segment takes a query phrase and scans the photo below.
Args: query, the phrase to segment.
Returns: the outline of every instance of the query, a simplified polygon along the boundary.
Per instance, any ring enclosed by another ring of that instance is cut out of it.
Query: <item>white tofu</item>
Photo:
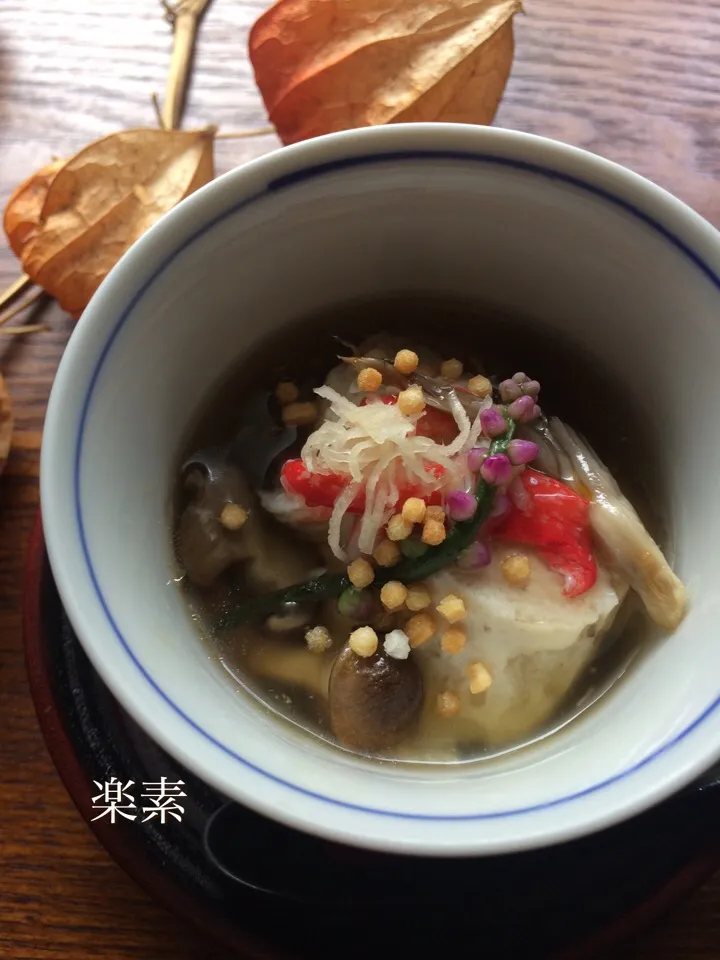
[[[494,542],[492,564],[470,574],[453,567],[440,572],[427,581],[435,606],[448,592],[460,596],[465,601],[466,620],[454,625],[467,630],[467,644],[458,654],[443,653],[438,636],[413,652],[423,670],[426,690],[426,706],[423,725],[431,736],[443,730],[450,738],[462,731],[461,739],[475,738],[495,747],[533,734],[555,711],[576,679],[589,663],[603,634],[609,629],[627,589],[600,566],[596,585],[580,597],[569,599],[562,595],[563,579],[530,550],[521,549],[531,560],[531,579],[525,589],[509,585],[503,576],[499,565],[506,556],[520,552],[519,548]],[[460,697],[461,708],[456,721],[439,721],[447,726],[440,728],[434,715],[437,693],[450,689]],[[492,675],[492,684],[484,693],[472,695],[466,668],[474,662],[481,661]],[[441,634],[444,621],[438,616]]]

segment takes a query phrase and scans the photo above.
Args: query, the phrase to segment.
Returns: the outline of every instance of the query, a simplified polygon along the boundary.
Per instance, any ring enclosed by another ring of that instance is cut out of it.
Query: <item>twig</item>
[[[174,38],[173,48],[165,97],[162,113],[162,124],[165,129],[176,129],[180,126],[187,90],[194,47],[200,21],[211,0],[181,0],[174,6],[166,0],[161,0],[166,18],[173,28]]]
[[[155,113],[158,126],[161,129],[165,129],[164,122],[158,96],[154,91],[151,95],[151,98]]]
[[[215,134],[215,139],[241,139],[277,133],[275,127],[271,125],[268,126],[237,131],[221,132]]]
[[[0,327],[44,296],[45,292],[42,288],[38,288],[29,295],[26,299],[12,307],[0,316]]]
[[[21,274],[21,276],[11,283],[0,295],[0,309],[33,284],[29,277],[25,274]]]
[[[176,12],[175,10],[167,0],[160,0],[161,5],[165,12],[164,18],[172,27],[174,23]]]
[[[26,325],[8,328],[0,330],[0,337],[28,334],[44,331],[49,328],[42,324],[36,325]]]

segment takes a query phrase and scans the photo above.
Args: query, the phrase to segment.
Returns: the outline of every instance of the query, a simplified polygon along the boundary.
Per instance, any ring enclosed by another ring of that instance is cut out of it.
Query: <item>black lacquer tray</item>
[[[38,520],[31,542],[26,574],[24,624],[30,683],[41,727],[57,769],[80,812],[112,856],[150,895],[228,946],[228,956],[292,958],[436,958],[470,950],[491,958],[576,958],[607,955],[610,946],[652,920],[705,879],[720,865],[720,781],[711,776],[646,814],[592,837],[542,851],[496,858],[439,860],[380,855],[335,845],[285,828],[227,800],[166,755],[121,709],[89,663],[65,615],[50,569]],[[103,817],[93,822],[92,796],[112,777],[136,783],[184,780],[183,822]]]

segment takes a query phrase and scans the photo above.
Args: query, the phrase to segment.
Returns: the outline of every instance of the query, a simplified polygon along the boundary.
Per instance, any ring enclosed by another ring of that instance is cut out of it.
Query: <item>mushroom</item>
[[[316,566],[316,559],[311,550],[288,538],[269,516],[264,515],[242,473],[223,449],[200,451],[184,464],[185,488],[191,497],[180,518],[177,539],[179,557],[190,580],[200,586],[208,586],[228,567],[242,561],[246,563],[247,578],[254,589],[266,592],[282,589],[303,581],[308,571]],[[228,504],[240,505],[247,514],[247,520],[239,527],[223,525],[221,514]]]
[[[359,657],[347,645],[335,660],[329,681],[329,703],[331,727],[336,738],[346,745],[369,752],[377,751],[391,746],[403,739],[411,732],[419,718],[423,701],[423,684],[421,674],[412,656],[405,660],[394,659],[380,649],[370,657]]]
[[[608,560],[626,579],[642,600],[649,615],[658,626],[673,631],[683,619],[687,606],[687,591],[646,529],[633,506],[622,493],[612,475],[593,450],[571,427],[554,417],[550,422],[550,429],[555,439],[570,460],[577,478],[575,485],[590,493],[589,520],[594,537]]]
[[[333,660],[329,657],[311,654],[304,644],[278,638],[268,641],[256,635],[247,647],[247,664],[251,672],[263,678],[299,688],[308,693],[326,699],[328,692],[328,677]]]
[[[232,460],[240,466],[254,489],[259,490],[263,487],[271,467],[281,453],[290,449],[296,441],[298,433],[296,427],[279,422],[270,409],[272,395],[267,391],[253,397],[246,405],[235,437],[230,446],[229,454]]]
[[[405,390],[410,384],[417,384],[422,388],[426,404],[451,414],[458,401],[469,416],[474,419],[480,411],[490,405],[469,392],[464,383],[457,383],[439,376],[431,377],[417,370],[408,376],[398,373],[391,360],[387,358],[377,359],[371,356],[338,356],[339,360],[352,367],[353,371],[359,372],[370,367],[382,374],[384,386]]]
[[[312,617],[313,609],[312,605],[293,602],[286,602],[279,611],[268,618],[265,623],[266,627],[274,633],[289,633],[307,625]]]
[[[192,498],[183,511],[178,525],[177,544],[181,562],[190,580],[200,586],[209,586],[225,569],[245,556],[246,548],[243,544],[247,531],[242,527],[233,531],[222,524],[221,517],[222,511],[229,503],[244,506],[243,495],[246,491],[238,470],[228,463],[225,450],[201,451],[183,465],[184,487]]]

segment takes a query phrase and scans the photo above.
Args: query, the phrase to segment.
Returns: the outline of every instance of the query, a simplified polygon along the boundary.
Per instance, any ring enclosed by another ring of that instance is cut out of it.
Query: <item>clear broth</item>
[[[650,417],[634,403],[625,386],[594,361],[578,344],[561,338],[533,320],[509,315],[483,304],[429,295],[399,295],[349,303],[297,322],[260,342],[220,383],[200,413],[183,448],[181,462],[200,448],[228,443],[238,431],[246,406],[260,393],[270,391],[279,380],[292,379],[300,386],[302,398],[308,400],[344,351],[337,339],[354,344],[383,331],[432,348],[441,356],[459,357],[469,370],[506,376],[523,369],[542,383],[542,409],[564,419],[590,440],[658,544],[665,546],[669,532],[668,494],[663,479],[658,438],[649,431]],[[322,657],[306,652],[300,631],[295,639],[306,658],[310,679],[302,685],[258,675],[249,665],[263,645],[271,656],[277,637],[242,628],[215,636],[212,627],[238,596],[237,582],[230,571],[206,591],[186,583],[182,586],[193,617],[213,656],[248,695],[280,719],[333,743],[325,699],[313,685],[321,682],[338,650],[338,645]],[[516,750],[551,734],[586,712],[615,685],[647,643],[652,630],[633,599],[629,596],[593,660],[551,719],[522,740],[491,748],[469,737],[463,724],[441,719],[428,725],[426,717],[419,733],[384,757],[417,762],[467,762]],[[178,484],[173,508],[177,517],[183,496]]]

